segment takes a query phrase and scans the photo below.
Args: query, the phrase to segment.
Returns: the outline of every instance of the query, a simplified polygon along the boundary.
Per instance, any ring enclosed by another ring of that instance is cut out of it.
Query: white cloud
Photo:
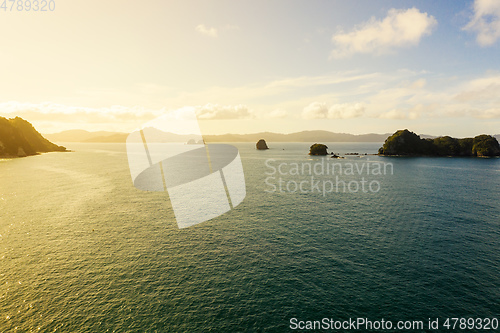
[[[121,131],[131,131],[149,121],[166,114],[175,115],[180,110],[187,106],[170,109],[165,108],[157,109],[148,109],[141,107],[131,107],[116,105],[108,107],[95,108],[76,106],[71,106],[49,102],[39,103],[24,103],[13,101],[9,102],[0,103],[0,114],[6,117],[12,118],[18,116],[36,124],[45,124],[39,128],[44,132],[46,127],[45,123],[49,122],[53,124],[63,125],[64,124],[73,124],[71,128],[80,128],[93,131],[106,129],[117,128]],[[226,120],[249,119],[255,118],[255,114],[245,105],[229,105],[207,104],[203,105],[194,106],[199,120]],[[282,110],[276,110],[265,116],[269,118],[285,117],[286,113]]]
[[[500,37],[500,1],[496,0],[475,0],[474,5],[474,15],[470,22],[463,28],[466,30],[477,32],[476,40],[479,45],[484,46],[488,46],[494,44]]]
[[[345,103],[343,104],[337,104],[330,106],[328,114],[328,118],[339,119],[344,119],[361,117],[365,111],[365,106],[360,103],[349,104],[351,103]]]
[[[267,118],[276,119],[280,118],[284,118],[287,116],[287,112],[285,110],[281,109],[278,108],[270,112],[267,116]]]
[[[243,105],[236,105],[234,106],[230,105],[226,105],[210,104],[210,103],[203,106],[196,107],[196,112],[198,119],[203,120],[217,120],[240,119],[246,119],[254,117],[252,113],[247,106]]]
[[[426,79],[420,78],[413,82],[410,86],[410,88],[415,89],[423,89],[426,84]]]
[[[32,111],[46,115],[62,114],[67,115],[84,114],[91,115],[96,114],[103,115],[107,117],[118,117],[122,115],[136,114],[137,115],[152,114],[154,110],[150,110],[140,107],[128,107],[117,105],[115,105],[108,107],[95,108],[79,106],[71,106],[50,102],[34,103],[12,101],[8,102],[0,103],[0,111],[6,113],[17,113],[25,111]],[[162,112],[160,110],[155,112]]]
[[[479,110],[476,115],[476,111],[472,111],[472,115],[478,118],[489,119],[500,119],[500,107],[495,107],[497,108],[492,108],[484,110]]]
[[[217,37],[217,29],[216,29],[212,27],[206,27],[205,25],[201,24],[196,27],[196,31],[197,31],[202,34],[211,37]]]
[[[123,128],[132,129],[145,122],[150,120],[163,113],[165,109],[153,110],[140,107],[128,107],[116,105],[108,107],[94,108],[78,106],[71,106],[55,103],[48,102],[38,103],[31,103],[11,101],[9,102],[0,103],[0,113],[7,117],[13,117],[18,116],[35,123],[46,122],[65,124],[66,123],[81,124],[77,127],[87,127],[93,130],[97,130],[103,127],[96,127],[98,123],[106,128],[110,128],[116,126]]]
[[[425,117],[429,118],[435,115],[431,113],[435,110],[435,105],[429,104],[425,105],[421,104],[418,104],[414,106],[406,109],[402,108],[396,108],[386,112],[381,113],[377,118],[397,120],[406,119],[417,119],[425,116]]]
[[[441,116],[449,117],[458,118],[462,117],[480,119],[500,119],[500,108],[496,107],[484,109],[475,108],[469,105],[454,104],[456,105],[449,105],[445,106]]]
[[[361,75],[355,73],[351,71],[352,72],[338,73],[334,73],[330,75],[326,76],[308,76],[301,77],[289,78],[273,81],[266,85],[265,88],[266,90],[270,88],[283,88],[287,89],[294,88],[310,87],[328,85],[338,84],[367,79],[375,78],[380,75],[376,73],[361,74]]]
[[[406,119],[408,118],[406,112],[402,111],[404,110],[396,109],[392,109],[392,110],[382,113],[379,117],[379,118],[386,119],[398,120],[402,119]]]
[[[305,107],[302,114],[304,119],[316,119],[327,118],[328,114],[328,109],[326,105],[326,103],[314,102],[309,105]]]
[[[476,104],[481,103],[489,102],[500,103],[500,97],[499,93],[500,89],[500,75],[497,75],[473,80],[467,83],[462,89],[455,97],[455,99],[461,102],[472,102]]]
[[[443,82],[431,82],[431,87],[427,87],[427,82],[420,79],[412,83],[407,81],[392,88],[384,89],[375,94],[366,97],[364,101],[371,112],[365,116],[369,117],[387,119],[410,119],[451,118],[500,119],[500,94],[500,74],[494,74],[490,74],[467,81],[459,81],[452,85],[448,83],[443,86]]]
[[[422,13],[416,8],[412,8],[406,10],[390,9],[386,17],[382,20],[377,20],[373,17],[367,22],[358,26],[352,31],[347,33],[341,32],[333,35],[332,40],[336,47],[332,52],[332,56],[336,58],[347,57],[356,53],[367,53],[382,54],[390,52],[394,48],[418,45],[423,36],[431,34],[432,30],[437,24],[436,19],[426,13]]]
[[[313,102],[304,108],[302,114],[303,118],[308,119],[344,119],[361,117],[365,112],[365,106],[361,103],[351,103],[335,104],[329,107],[327,107],[326,103],[317,102]]]
[[[277,101],[290,100],[294,101],[297,96],[301,96],[303,91],[311,90],[302,88],[323,87],[333,86],[329,90],[329,97],[333,94],[345,96],[345,90],[348,84],[355,84],[366,80],[375,81],[380,79],[380,73],[371,73],[361,74],[351,71],[347,72],[337,72],[321,76],[311,76],[293,77],[265,82],[260,82],[242,86],[214,86],[204,90],[198,91],[182,92],[176,96],[164,101],[163,105],[172,105],[175,107],[180,107],[186,105],[203,105],[209,101],[215,103],[222,105],[237,105],[241,103],[248,105],[256,102],[259,103],[261,99],[270,97],[268,100],[272,99]],[[318,96],[314,95],[305,102],[299,108],[316,100],[327,100],[335,102],[332,98],[315,98]],[[272,108],[272,110],[280,107],[289,111],[289,107],[277,106]],[[356,90],[356,95],[360,92]],[[342,93],[338,92],[343,89]]]

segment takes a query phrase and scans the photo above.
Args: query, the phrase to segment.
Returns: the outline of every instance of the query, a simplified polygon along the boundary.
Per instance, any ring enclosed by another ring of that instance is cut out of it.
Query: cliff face
[[[468,138],[458,139],[447,136],[439,137],[432,139],[423,139],[418,135],[405,129],[398,131],[391,136],[387,138],[383,146],[379,150],[379,155],[401,155],[434,156],[477,156],[481,157],[500,156],[500,147],[496,138],[489,135],[480,135],[473,138]]]
[[[23,119],[18,117],[11,119],[0,117],[0,157],[23,157],[37,154],[41,152],[62,151],[66,151],[66,147],[59,146],[52,143],[43,137],[30,123]]]

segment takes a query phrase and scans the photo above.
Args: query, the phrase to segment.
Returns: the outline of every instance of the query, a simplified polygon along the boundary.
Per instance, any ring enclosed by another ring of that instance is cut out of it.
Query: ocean
[[[406,330],[378,330],[365,327],[357,331],[427,332],[454,331],[443,326],[448,318],[500,319],[500,158],[469,158],[381,157],[373,155],[382,143],[326,143],[336,153],[358,152],[343,159],[308,156],[309,143],[269,143],[270,150],[257,151],[252,143],[236,143],[242,159],[247,193],[244,201],[226,214],[187,229],[178,229],[167,192],[143,192],[132,186],[125,146],[121,144],[97,144],[67,143],[70,153],[49,153],[21,159],[0,160],[0,332],[278,332],[305,331],[307,323],[357,320],[403,322],[423,321],[425,327]],[[439,328],[431,329],[427,323],[439,319]],[[315,331],[328,331],[324,325]]]

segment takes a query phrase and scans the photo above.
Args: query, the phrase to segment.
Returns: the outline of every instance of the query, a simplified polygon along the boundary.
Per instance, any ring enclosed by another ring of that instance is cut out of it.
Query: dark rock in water
[[[260,150],[264,150],[269,149],[267,145],[265,140],[264,139],[260,139],[256,144],[256,149]]]

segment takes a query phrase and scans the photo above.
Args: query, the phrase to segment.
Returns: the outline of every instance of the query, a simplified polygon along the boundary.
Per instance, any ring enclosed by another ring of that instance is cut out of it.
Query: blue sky
[[[285,133],[316,129],[355,133],[385,133],[407,128],[419,133],[464,137],[483,133],[500,134],[500,0],[454,1],[148,1],[140,2],[76,0],[70,2],[57,1],[54,12],[0,11],[0,60],[4,65],[0,79],[0,115],[10,117],[19,115],[34,123],[42,132],[48,133],[71,129],[130,131],[161,114],[187,106],[196,107],[202,131],[207,134],[246,133],[269,131]]]

